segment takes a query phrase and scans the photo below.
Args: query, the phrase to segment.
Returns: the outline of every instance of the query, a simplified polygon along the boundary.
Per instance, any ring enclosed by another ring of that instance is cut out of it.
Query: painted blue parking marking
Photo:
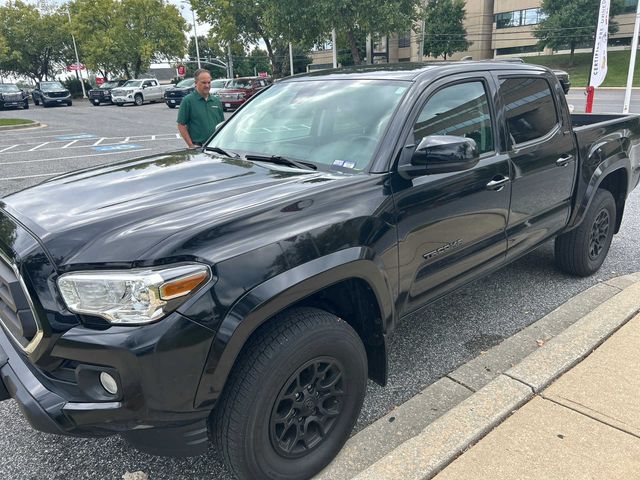
[[[118,144],[116,145],[111,145],[99,146],[93,147],[93,150],[101,152],[112,151],[126,150],[130,150],[140,148],[142,148],[138,145],[130,144]]]
[[[96,135],[90,134],[77,134],[75,135],[71,135],[59,136],[55,138],[60,141],[76,140],[87,139],[96,138]]]

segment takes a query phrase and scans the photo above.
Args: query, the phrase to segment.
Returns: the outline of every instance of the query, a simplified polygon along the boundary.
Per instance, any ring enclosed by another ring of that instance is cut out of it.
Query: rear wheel
[[[240,479],[273,479],[291,480],[311,477],[329,463],[345,443],[359,414],[366,390],[367,372],[367,357],[361,340],[349,324],[328,312],[312,308],[297,308],[279,315],[263,326],[252,337],[235,367],[221,398],[213,413],[212,423],[216,443],[226,462]]]
[[[616,223],[616,205],[612,194],[608,190],[598,189],[583,221],[579,227],[557,237],[555,241],[555,259],[560,269],[568,273],[580,276],[588,276],[594,273],[600,268],[608,253],[612,240]]]

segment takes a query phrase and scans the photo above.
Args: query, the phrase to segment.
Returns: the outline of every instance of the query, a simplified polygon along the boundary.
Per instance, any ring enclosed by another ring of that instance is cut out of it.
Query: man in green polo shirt
[[[211,85],[211,75],[206,69],[197,69],[194,75],[195,83],[195,91],[187,95],[181,102],[177,120],[179,132],[189,148],[192,149],[202,145],[211,135],[215,131],[216,125],[224,120],[222,104],[218,98],[209,94]]]

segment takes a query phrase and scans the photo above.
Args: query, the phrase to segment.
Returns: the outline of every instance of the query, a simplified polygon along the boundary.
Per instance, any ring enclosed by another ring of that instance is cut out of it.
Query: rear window
[[[558,125],[558,117],[551,89],[547,81],[541,78],[507,78],[501,80],[500,93],[506,108],[508,130],[513,144],[518,144],[531,141],[545,136]]]

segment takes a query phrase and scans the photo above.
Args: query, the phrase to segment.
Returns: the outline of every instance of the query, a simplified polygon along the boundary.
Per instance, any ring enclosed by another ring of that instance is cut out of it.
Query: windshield
[[[114,82],[106,82],[99,86],[100,89],[110,89],[115,88],[118,86],[118,82],[116,81],[112,81]]]
[[[0,84],[0,93],[10,93],[19,92],[20,90],[16,85],[6,84]]]
[[[142,81],[140,80],[129,80],[131,81],[127,81],[123,86],[124,87],[139,87],[142,85]]]
[[[45,83],[41,83],[41,90],[44,91],[49,91],[54,90],[65,89],[65,87],[59,82],[47,82]]]
[[[192,78],[188,79],[186,79],[181,81],[176,85],[177,87],[186,88],[194,86],[195,82],[196,81]]]
[[[211,88],[215,88],[220,89],[225,87],[228,81],[229,80],[213,80],[211,84]]]
[[[207,146],[244,154],[279,156],[311,162],[329,167],[363,171],[371,161],[376,148],[386,129],[392,114],[410,84],[403,81],[359,80],[313,80],[279,83],[267,89],[229,119]]]
[[[226,86],[226,88],[231,89],[246,89],[250,88],[251,84],[251,80],[245,80],[237,79],[235,80],[229,81],[229,82]]]

